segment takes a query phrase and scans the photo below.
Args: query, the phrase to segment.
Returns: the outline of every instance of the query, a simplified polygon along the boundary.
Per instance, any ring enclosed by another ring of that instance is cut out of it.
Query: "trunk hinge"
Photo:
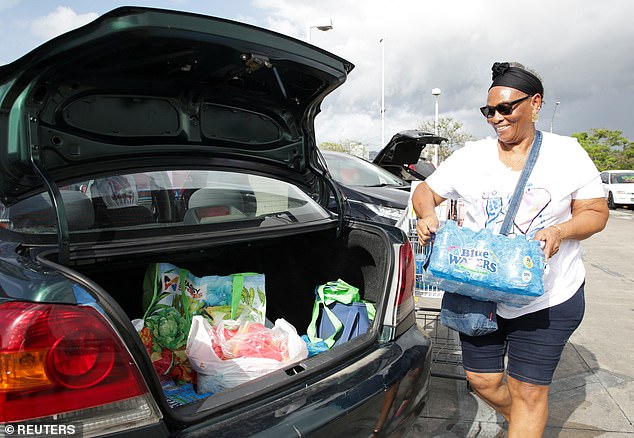
[[[59,265],[67,265],[69,260],[69,252],[70,246],[69,229],[66,212],[60,190],[50,176],[42,164],[40,155],[41,147],[39,142],[38,127],[38,120],[36,116],[28,115],[29,149],[29,156],[31,164],[36,173],[44,183],[51,200],[56,217],[58,244],[59,251],[58,258]]]

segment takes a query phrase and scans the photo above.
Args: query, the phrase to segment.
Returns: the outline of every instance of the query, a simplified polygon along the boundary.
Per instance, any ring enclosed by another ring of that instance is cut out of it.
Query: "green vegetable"
[[[165,348],[172,350],[176,350],[185,346],[189,330],[189,326],[186,321],[177,310],[171,307],[159,309],[147,318],[145,322],[153,337],[153,341]]]

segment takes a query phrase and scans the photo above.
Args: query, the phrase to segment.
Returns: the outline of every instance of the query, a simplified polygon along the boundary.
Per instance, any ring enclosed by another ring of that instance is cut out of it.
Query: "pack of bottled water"
[[[429,257],[428,266],[423,275],[423,280],[426,284],[434,286],[447,292],[458,293],[477,299],[502,303],[513,306],[524,306],[545,293],[542,280],[546,261],[538,241],[528,240],[523,236],[511,237],[494,234],[488,229],[476,231],[460,227],[453,221],[447,221],[439,229],[435,237],[432,250],[425,257]],[[416,259],[417,271],[422,269],[422,257]]]

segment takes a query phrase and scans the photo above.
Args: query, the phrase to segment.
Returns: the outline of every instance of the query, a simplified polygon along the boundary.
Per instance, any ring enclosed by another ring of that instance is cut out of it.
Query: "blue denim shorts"
[[[571,299],[558,305],[512,319],[497,317],[498,331],[486,335],[472,337],[460,333],[463,367],[469,372],[492,373],[505,371],[504,360],[506,354],[508,358],[507,365],[508,374],[518,380],[539,385],[550,385],[565,345],[571,335],[581,322],[585,310],[584,283]]]

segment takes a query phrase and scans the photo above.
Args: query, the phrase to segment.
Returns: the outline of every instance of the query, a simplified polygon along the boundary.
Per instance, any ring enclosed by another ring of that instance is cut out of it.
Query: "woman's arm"
[[[558,224],[562,234],[561,239],[566,239],[583,240],[604,229],[607,223],[609,215],[609,210],[607,206],[607,201],[603,198],[597,198],[593,199],[579,200],[572,199],[571,206],[572,218],[566,222]]]
[[[572,218],[567,221],[545,228],[536,233],[535,240],[545,241],[544,253],[547,259],[557,253],[562,240],[583,240],[604,229],[607,223],[609,212],[605,198],[595,198],[593,199],[573,199],[571,203],[571,210]]]
[[[417,224],[417,234],[421,244],[424,246],[431,237],[431,233],[436,233],[439,223],[437,216],[434,208],[446,200],[437,194],[430,188],[426,182],[421,182],[415,190],[412,196],[412,206],[419,220]]]

